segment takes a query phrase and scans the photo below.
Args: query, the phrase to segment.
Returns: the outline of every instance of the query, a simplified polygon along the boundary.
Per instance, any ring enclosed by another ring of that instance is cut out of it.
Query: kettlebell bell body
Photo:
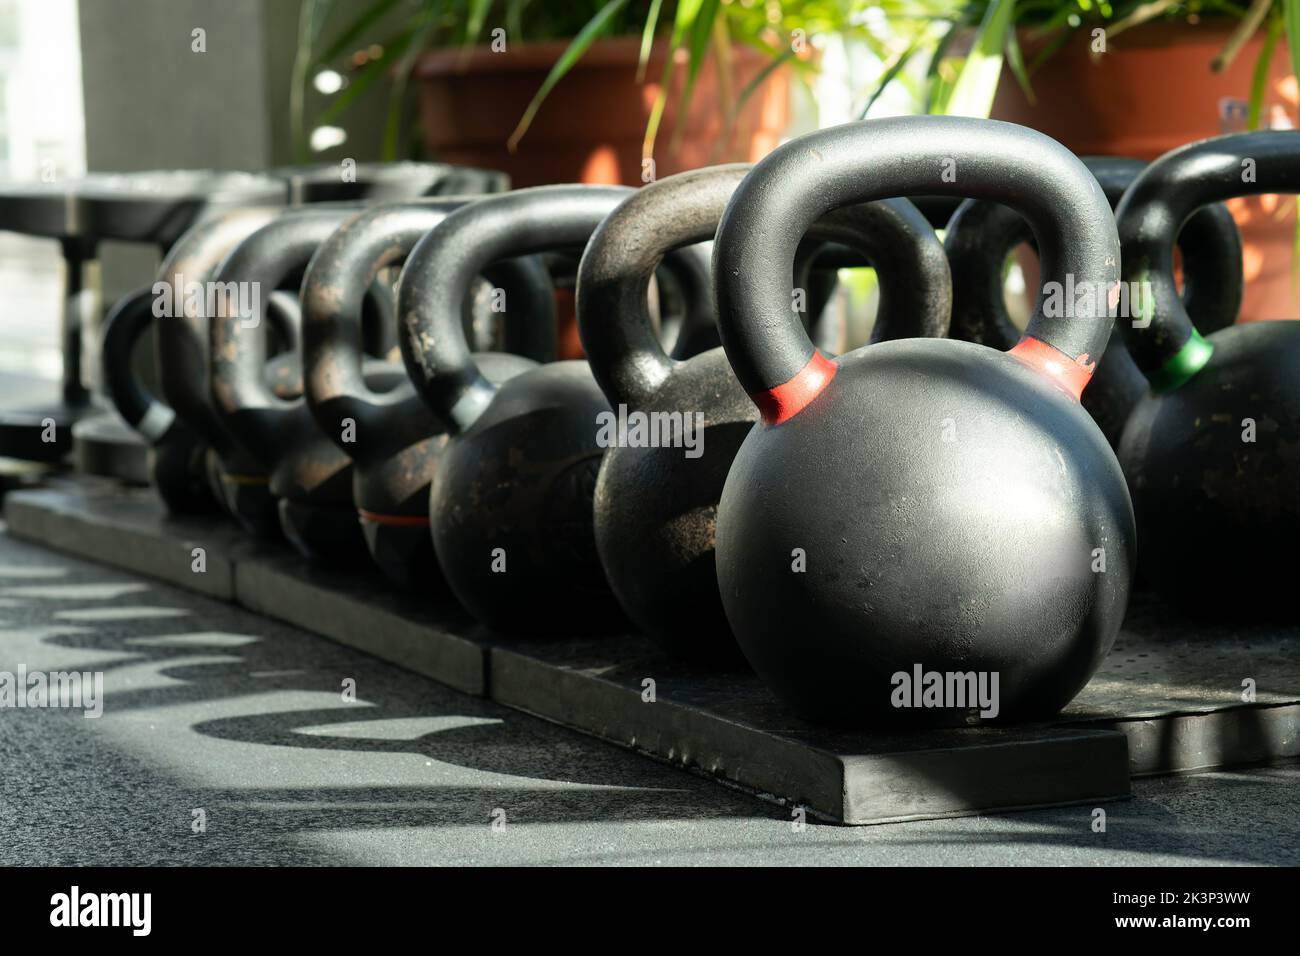
[[[158,444],[152,477],[167,505],[187,506],[200,475],[212,498],[242,526],[260,535],[279,536],[278,522],[265,477],[239,449],[212,405],[209,378],[209,292],[216,268],[233,247],[257,229],[275,219],[283,210],[277,207],[250,207],[207,218],[193,226],[173,245],[160,268],[152,291],[156,300],[165,295],[164,316],[153,325],[162,410],[149,413],[153,400],[136,391],[130,379],[119,380],[115,374],[107,381],[120,411],[130,420],[150,415],[154,420],[167,417],[167,408],[194,438],[194,447],[182,432]],[[299,317],[291,302],[277,296],[271,300],[271,322],[285,348],[297,342]],[[301,384],[283,354],[270,359],[265,370],[268,384],[283,396],[298,393]]]
[[[610,419],[608,447],[595,489],[595,533],[599,553],[611,585],[628,617],[675,657],[730,664],[741,659],[722,608],[714,561],[714,535],[718,502],[734,456],[758,418],[758,412],[735,379],[720,347],[682,361],[669,358],[655,337],[646,303],[649,279],[665,252],[713,236],[728,199],[751,167],[739,163],[680,173],[639,189],[606,218],[589,243],[578,275],[578,317],[584,345],[593,371],[615,413]],[[945,335],[951,307],[947,261],[933,230],[906,200],[890,200],[833,212],[812,227],[811,236],[852,242],[878,271],[881,287],[879,335]]]
[[[100,341],[101,376],[108,400],[120,418],[146,440],[149,480],[171,514],[203,513],[219,505],[206,463],[207,446],[195,431],[176,416],[173,410],[160,400],[137,374],[134,359],[139,340],[159,321],[170,321],[174,300],[167,284],[161,282],[125,295],[104,318]],[[297,338],[296,305],[276,293],[269,305],[268,316],[283,341]]]
[[[447,583],[459,601],[481,622],[496,630],[538,632],[602,630],[621,620],[597,557],[592,528],[592,495],[603,449],[596,441],[597,421],[609,408],[585,361],[561,361],[525,370],[502,382],[491,382],[470,352],[459,319],[459,305],[472,278],[494,260],[550,250],[582,248],[600,222],[630,191],[622,187],[557,186],[528,189],[486,198],[451,214],[414,246],[401,275],[398,298],[403,357],[415,388],[451,433],[431,485],[429,511],[434,548]]]
[[[303,281],[304,325],[304,367],[308,405],[319,427],[352,462],[352,496],[371,558],[390,580],[406,588],[437,589],[441,582],[429,529],[429,488],[448,437],[444,425],[414,391],[399,362],[394,367],[402,382],[388,392],[376,392],[365,383],[361,314],[363,296],[378,271],[401,264],[419,239],[466,201],[447,199],[378,206],[358,214],[333,233],[314,254]],[[503,346],[514,354],[479,354],[478,361],[488,379],[498,382],[556,356],[556,331],[553,296],[545,269],[535,258],[494,263],[485,270],[492,289],[488,314],[503,322]]]
[[[1110,208],[1094,178],[1072,154],[1042,134],[1006,123],[949,117],[909,117],[854,123],[809,134],[780,147],[756,166],[730,200],[715,241],[715,276],[722,341],[738,380],[763,415],[736,455],[721,498],[717,526],[717,575],[728,620],[748,660],[776,694],[812,718],[843,724],[963,725],[983,719],[1020,720],[1052,716],[1085,684],[1113,643],[1125,611],[1136,544],[1126,484],[1108,443],[1077,400],[1114,323],[1107,310],[1118,280],[1118,241]],[[1068,316],[1045,315],[1040,300],[1023,340],[1008,353],[950,339],[913,339],[872,344],[831,361],[816,352],[788,310],[789,261],[800,235],[830,208],[892,196],[939,193],[1003,201],[1028,219],[1037,238],[1046,277],[1094,287],[1091,305]],[[992,691],[988,705],[972,700],[976,684]]]
[[[1126,425],[1119,451],[1143,537],[1142,574],[1164,597],[1196,615],[1241,619],[1292,615],[1289,592],[1300,566],[1292,550],[1267,548],[1267,541],[1287,541],[1300,531],[1300,394],[1300,323],[1282,320],[1242,323],[1202,337],[1177,295],[1171,236],[1203,206],[1240,195],[1300,192],[1300,133],[1271,131],[1219,137],[1177,149],[1155,160],[1133,183],[1117,210],[1126,282],[1149,285],[1154,305],[1148,316],[1120,323],[1132,356],[1152,386]]]
[[[345,565],[365,563],[366,547],[351,500],[350,461],[317,427],[300,393],[287,400],[269,386],[262,371],[267,364],[263,303],[253,296],[247,316],[235,310],[222,310],[210,321],[212,401],[237,446],[269,477],[268,489],[276,504],[281,531],[307,558]],[[215,280],[236,288],[273,289],[298,282],[314,251],[344,221],[359,210],[357,206],[321,204],[287,212],[247,237],[224,259]],[[377,361],[368,368],[371,388],[380,391],[396,386],[401,379],[394,368]]]
[[[196,433],[176,418],[172,410],[155,398],[135,373],[133,358],[138,341],[154,324],[155,289],[144,288],[124,296],[105,317],[101,332],[100,349],[101,377],[108,397],[120,417],[148,442],[148,468],[151,484],[157,491],[170,514],[199,513],[215,509],[217,504],[204,469],[205,448]]]

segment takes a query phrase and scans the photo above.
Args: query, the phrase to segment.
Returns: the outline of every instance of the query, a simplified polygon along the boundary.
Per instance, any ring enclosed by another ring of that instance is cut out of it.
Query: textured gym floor
[[[640,756],[454,691],[322,639],[211,600],[13,540],[0,532],[0,671],[103,671],[104,715],[96,720],[71,709],[0,709],[0,860],[7,864],[915,864],[1300,864],[1300,764],[1136,782],[1134,799],[1106,805],[1106,831],[1093,832],[1091,806],[863,828],[793,824],[788,811]]]

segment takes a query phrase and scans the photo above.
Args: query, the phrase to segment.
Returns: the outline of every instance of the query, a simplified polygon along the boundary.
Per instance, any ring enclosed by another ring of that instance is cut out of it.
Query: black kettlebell
[[[845,347],[847,330],[844,313],[828,309],[838,284],[837,269],[864,266],[861,256],[834,243],[802,243],[795,263],[796,287],[806,292],[806,303],[802,311],[816,345],[834,351],[842,351]],[[707,265],[702,269],[693,269],[694,276],[687,278],[679,287],[682,301],[665,322],[662,318],[659,340],[672,359],[685,359],[721,347],[713,304],[711,267]],[[712,259],[712,240],[673,251],[672,256],[686,256],[691,260]]]
[[[353,463],[353,500],[371,557],[390,579],[406,587],[428,587],[440,579],[429,529],[429,487],[447,438],[445,427],[414,390],[399,363],[400,385],[387,392],[374,391],[366,382],[361,316],[364,296],[379,271],[402,263],[421,237],[466,202],[446,199],[379,206],[358,214],[335,231],[315,252],[303,281],[303,356],[307,402],[318,426]],[[489,314],[503,320],[503,352],[476,355],[485,374],[498,382],[556,356],[556,327],[552,289],[544,266],[535,257],[492,264],[483,270],[494,291]]]
[[[218,503],[207,463],[208,446],[196,431],[184,422],[138,375],[134,359],[139,340],[159,322],[183,322],[170,284],[162,281],[124,296],[107,315],[103,323],[100,346],[101,378],[108,398],[118,415],[147,442],[149,479],[169,512],[175,514],[198,513],[213,509]],[[296,342],[298,321],[295,302],[276,292],[270,302],[269,317],[282,342]]]
[[[502,172],[438,163],[412,162],[345,162],[276,167],[269,172],[287,183],[289,203],[296,205],[348,201],[395,202],[425,196],[465,196],[502,192],[509,188],[509,177]]]
[[[680,250],[677,254],[682,260],[675,274],[665,269],[656,274],[658,335],[666,350],[675,358],[686,358],[718,346],[711,274],[712,246],[711,241]]]
[[[164,319],[155,323],[154,337],[161,398],[180,420],[205,446],[202,465],[214,498],[242,526],[260,535],[279,537],[278,517],[264,474],[237,444],[212,404],[209,369],[209,317],[206,291],[220,262],[239,242],[283,213],[281,208],[261,207],[236,210],[206,219],[190,228],[172,247],[157,274],[159,281],[152,290],[159,296],[170,288]],[[301,382],[290,362],[290,349],[297,341],[297,315],[287,313],[283,339],[287,352],[270,360],[264,372],[282,398],[301,393]],[[156,479],[167,473],[168,486],[158,488],[165,501],[184,496],[190,479],[168,467],[154,473]]]
[[[596,442],[598,415],[610,410],[585,361],[561,361],[525,370],[499,383],[492,381],[471,354],[460,321],[459,306],[472,279],[494,260],[550,250],[582,248],[600,222],[630,191],[623,187],[557,186],[525,189],[480,200],[451,214],[414,246],[399,281],[398,299],[402,352],[412,382],[450,434],[431,487],[429,510],[434,547],[445,578],[456,597],[478,620],[495,629],[540,632],[600,629],[621,618],[599,563],[593,538],[591,497],[603,449]]]
[[[853,123],[800,137],[771,152],[742,182],[726,208],[715,243],[715,276],[720,327],[727,358],[763,418],[743,442],[726,481],[717,518],[717,574],[727,617],[747,659],[776,694],[812,717],[845,724],[962,725],[973,718],[1030,719],[1053,715],[1085,684],[1114,641],[1126,609],[1136,537],[1127,489],[1113,451],[1078,401],[1112,328],[1107,305],[1117,290],[1119,246],[1111,210],[1095,179],[1073,155],[1047,136],[1008,123],[931,115]],[[1009,353],[951,339],[910,339],[872,344],[831,360],[817,353],[790,307],[790,261],[801,235],[831,208],[917,192],[972,196],[1006,203],[1030,221],[1046,278],[1093,286],[1092,309],[1045,315],[1040,298],[1023,339]],[[992,708],[965,698],[966,673],[991,693]],[[951,694],[932,696],[934,673]]]
[[[963,201],[961,197],[942,195],[911,196],[912,202],[935,230],[946,230],[953,216],[960,207]]]
[[[1000,349],[1012,348],[1021,335],[1007,313],[1002,291],[1003,265],[1015,246],[1033,239],[1027,224],[1016,212],[1001,204],[973,199],[964,202],[948,226],[945,243],[952,269],[954,300],[953,336]],[[1200,327],[1213,331],[1233,323],[1239,310],[1243,291],[1241,238],[1229,211],[1222,205],[1207,206],[1190,219],[1177,238],[1185,276],[1184,306]],[[1083,406],[1096,420],[1113,447],[1117,447],[1127,417],[1148,388],[1145,380],[1128,354],[1122,334],[1114,333],[1083,398]],[[1096,177],[1113,209],[1145,164],[1141,160],[1111,157],[1085,157],[1082,161]]]
[[[1189,145],[1159,157],[1136,178],[1117,210],[1126,284],[1147,284],[1153,306],[1148,315],[1119,322],[1130,352],[1152,387],[1130,416],[1119,450],[1143,538],[1142,573],[1164,596],[1198,614],[1238,619],[1294,613],[1289,594],[1300,566],[1293,549],[1268,547],[1268,541],[1293,541],[1300,527],[1300,322],[1258,321],[1229,326],[1203,338],[1177,294],[1173,267],[1173,238],[1198,209],[1229,198],[1260,193],[1300,193],[1300,133],[1278,131],[1225,136]]]
[[[839,270],[868,267],[872,264],[856,249],[842,243],[814,241],[811,237],[805,237],[796,251],[794,269],[795,287],[807,290],[808,311],[805,325],[815,346],[824,351],[837,354],[866,343],[849,341],[848,303],[837,299]],[[903,199],[904,207],[918,230],[922,218],[911,216],[916,207]],[[870,341],[879,340],[873,324]],[[933,232],[933,227],[921,230],[923,235]],[[950,288],[950,279],[945,279],[944,285]],[[946,261],[943,270],[947,274]]]
[[[628,617],[674,655],[722,662],[739,657],[722,609],[714,562],[714,533],[718,501],[734,456],[759,415],[734,378],[721,347],[682,361],[668,357],[656,338],[647,306],[648,284],[661,257],[669,251],[713,236],[728,200],[751,166],[739,163],[684,172],[640,188],[606,218],[587,246],[578,277],[578,323],[593,373],[614,411],[611,422],[617,428],[600,470],[594,498],[596,543],[610,584]],[[811,238],[850,241],[880,275],[881,297],[877,336],[946,335],[951,302],[948,269],[941,244],[928,224],[906,200],[889,200],[836,211],[811,227]],[[668,437],[691,445],[661,443],[666,430]],[[625,421],[627,437],[646,439],[621,441]]]
[[[366,547],[352,502],[350,461],[317,426],[300,393],[285,399],[266,378],[265,298],[252,292],[297,285],[314,251],[343,222],[360,209],[355,205],[319,205],[290,210],[248,236],[229,253],[215,274],[214,282],[239,291],[248,290],[247,313],[235,308],[220,308],[210,321],[210,378],[213,407],[237,446],[269,480],[269,491],[276,504],[281,530],[299,552],[308,558],[342,564],[365,562]],[[372,388],[382,391],[398,385],[400,369],[378,362],[368,369]],[[376,321],[390,321],[381,314]]]

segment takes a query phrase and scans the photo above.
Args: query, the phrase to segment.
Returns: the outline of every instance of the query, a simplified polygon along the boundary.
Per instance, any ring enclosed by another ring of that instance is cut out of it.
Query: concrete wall
[[[267,57],[262,0],[82,0],[80,5],[87,169],[121,171],[166,167],[258,168],[270,163],[272,119],[269,115]],[[191,30],[206,30],[206,52],[193,52]]]
[[[81,0],[79,10],[86,139],[86,168],[93,171],[124,171],[186,167],[256,170],[293,162],[289,115],[289,93],[297,42],[300,0]],[[360,161],[378,157],[383,119],[384,90],[372,90],[356,105],[341,124],[348,132],[348,143],[311,159],[335,163],[347,156]],[[106,243],[102,256],[104,296],[109,303],[151,278],[158,256],[151,250]],[[326,38],[352,19],[367,0],[340,0],[325,25]],[[313,90],[306,100],[309,118],[328,102]],[[193,30],[204,29],[206,52],[194,51]]]
[[[243,169],[267,167],[271,158],[272,120],[268,113],[266,40],[261,0],[83,0],[79,3],[86,135],[86,168],[93,171],[128,171],[172,167]],[[149,279],[158,261],[154,251],[106,243],[102,254],[104,295],[107,303]],[[193,51],[191,33],[198,27],[206,31],[206,52]]]

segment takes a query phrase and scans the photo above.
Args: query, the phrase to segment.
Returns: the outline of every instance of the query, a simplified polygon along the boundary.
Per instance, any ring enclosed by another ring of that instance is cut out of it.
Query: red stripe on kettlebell
[[[1052,346],[1040,340],[1026,336],[1015,346],[1008,353],[1047,378],[1075,401],[1080,401],[1082,392],[1089,382],[1097,366],[1086,353],[1074,359]]]
[[[404,527],[429,527],[430,521],[429,517],[414,516],[388,515],[371,512],[363,509],[357,509],[361,519],[377,524]]]
[[[793,418],[813,401],[834,377],[838,368],[836,364],[815,351],[813,355],[801,371],[785,383],[751,396],[759,410],[763,421],[767,424],[779,424]]]

